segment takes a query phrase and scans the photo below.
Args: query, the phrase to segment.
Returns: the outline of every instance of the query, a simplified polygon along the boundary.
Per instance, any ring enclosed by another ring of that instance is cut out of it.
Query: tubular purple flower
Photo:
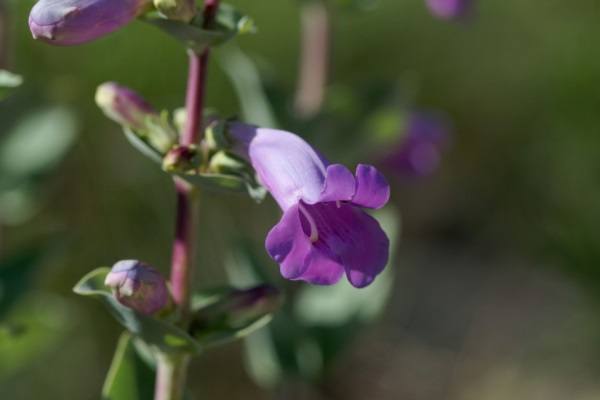
[[[299,137],[288,132],[251,126],[239,123],[230,123],[229,132],[235,144],[234,151],[248,158],[261,182],[274,198],[284,213],[278,224],[270,230],[266,239],[266,247],[269,254],[280,266],[281,273],[287,279],[300,280],[319,285],[331,285],[337,283],[345,273],[351,284],[358,288],[368,286],[385,267],[389,256],[389,240],[377,221],[361,209],[366,208],[379,209],[388,202],[390,194],[389,186],[384,177],[373,166],[359,164],[354,174],[342,165],[330,163]]]
[[[112,288],[116,299],[122,304],[143,314],[150,315],[164,308],[169,303],[169,295],[165,280],[158,271],[144,263],[136,260],[123,260],[115,263],[105,280],[105,285]]]
[[[29,26],[34,38],[56,45],[67,46],[85,43],[106,35],[126,25],[141,13],[149,3],[149,0],[39,0],[32,9],[29,18]]]
[[[439,18],[446,19],[450,20],[462,17],[467,13],[471,4],[471,0],[426,0],[427,5],[433,15]]]
[[[382,164],[391,170],[398,173],[410,176],[425,176],[429,175],[435,171],[439,165],[443,151],[448,145],[451,133],[447,122],[442,118],[432,114],[421,112],[415,112],[410,115],[402,141],[385,156],[383,158]]]

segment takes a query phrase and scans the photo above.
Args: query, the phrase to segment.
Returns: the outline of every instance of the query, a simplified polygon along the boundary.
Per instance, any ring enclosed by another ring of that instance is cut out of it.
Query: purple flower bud
[[[111,272],[106,277],[105,284],[112,289],[117,300],[122,304],[143,314],[150,315],[164,308],[169,303],[169,295],[165,280],[158,271],[144,263],[136,260],[122,260],[113,265]]]
[[[133,129],[144,129],[146,125],[146,120],[149,115],[158,116],[157,111],[137,93],[129,88],[119,85],[114,82],[107,82],[98,87],[95,98],[97,104],[109,118],[118,123],[129,127]]]
[[[435,171],[439,165],[443,151],[448,145],[450,134],[450,130],[446,121],[441,117],[431,114],[420,112],[422,113],[412,113],[409,117],[405,133],[400,143],[387,154],[383,159],[383,164],[393,171],[405,175],[419,177],[429,175]]]
[[[449,20],[459,18],[465,16],[469,9],[471,4],[471,0],[426,0],[426,3],[432,14],[436,17]]]
[[[96,103],[110,119],[134,131],[132,132],[147,142],[157,151],[162,154],[166,153],[176,142],[177,135],[168,120],[162,116],[148,103],[138,94],[132,90],[112,82],[102,84],[97,90],[96,95]]]
[[[29,18],[29,26],[34,38],[56,45],[61,45],[65,46],[85,43],[106,35],[124,26],[134,19],[148,4],[150,0],[40,0],[32,9]]]

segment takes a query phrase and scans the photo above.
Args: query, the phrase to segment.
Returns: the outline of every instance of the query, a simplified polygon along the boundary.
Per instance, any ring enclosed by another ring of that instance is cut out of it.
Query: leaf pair
[[[228,342],[243,337],[267,323],[278,305],[278,293],[275,289],[265,286],[258,286],[250,289],[242,290],[231,288],[214,292],[195,295],[192,307],[192,321],[187,331],[164,319],[141,314],[119,303],[104,283],[110,268],[99,268],[84,276],[74,289],[77,294],[93,297],[105,304],[118,322],[131,333],[153,349],[166,354],[197,354],[210,347]]]

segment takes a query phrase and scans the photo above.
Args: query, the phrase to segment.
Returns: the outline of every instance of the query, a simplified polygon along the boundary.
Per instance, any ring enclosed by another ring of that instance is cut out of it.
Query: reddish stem
[[[175,236],[173,244],[171,274],[172,296],[180,312],[181,324],[185,326],[189,309],[190,291],[192,276],[195,241],[194,233],[196,225],[195,191],[188,183],[176,177],[175,182],[177,197],[176,207]],[[186,99],[186,123],[180,139],[180,145],[191,145],[198,144],[201,138],[208,61],[211,49],[207,48],[200,54],[189,51],[189,69]],[[180,400],[183,394],[189,356],[170,358],[166,356],[158,360],[156,385],[155,390],[155,400]],[[214,18],[219,5],[219,0],[206,0],[204,9],[205,27],[210,27]]]
[[[192,189],[190,185],[180,180],[176,180],[177,200],[177,211],[175,233],[172,258],[171,279],[173,297],[184,317],[189,307],[189,299],[193,254],[194,206]],[[200,54],[189,51],[189,68],[186,99],[186,112],[187,116],[185,126],[179,142],[183,145],[195,145],[200,141],[203,121],[203,114],[208,62],[211,50],[207,48]],[[209,27],[214,19],[219,4],[219,0],[206,0],[204,10],[204,26]]]

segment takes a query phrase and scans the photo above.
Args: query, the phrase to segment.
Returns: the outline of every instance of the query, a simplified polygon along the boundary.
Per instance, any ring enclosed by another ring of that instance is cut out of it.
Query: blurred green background
[[[350,346],[315,386],[294,378],[275,391],[256,386],[244,368],[242,344],[234,344],[212,351],[193,363],[189,381],[198,399],[530,399],[594,399],[600,397],[600,267],[600,206],[600,51],[598,45],[600,5],[596,0],[477,2],[474,14],[461,24],[434,20],[421,0],[382,0],[368,13],[337,8],[333,15],[334,39],[330,81],[333,87],[358,91],[383,82],[398,83],[414,107],[442,110],[453,120],[454,135],[438,171],[431,176],[415,180],[392,176],[394,206],[402,214],[402,238],[392,268],[396,277],[391,299],[382,317],[354,338]],[[78,134],[68,154],[51,174],[37,174],[34,197],[41,200],[24,224],[14,217],[14,210],[0,201],[0,257],[48,249],[26,278],[32,294],[14,306],[14,315],[28,315],[41,326],[39,334],[19,346],[0,343],[0,399],[98,399],[120,329],[99,304],[70,293],[75,281],[93,268],[127,258],[141,258],[167,272],[175,195],[168,177],[130,147],[117,126],[105,119],[92,101],[96,86],[111,79],[140,91],[156,106],[173,109],[182,105],[187,66],[185,51],[155,28],[139,22],[92,44],[69,48],[52,47],[31,40],[26,21],[32,0],[7,1],[9,30],[7,68],[24,76],[25,85],[0,105],[0,140],[24,119],[55,106],[67,113],[69,122],[48,122]],[[277,283],[277,266],[266,258],[261,246],[265,234],[280,216],[272,199],[260,206],[241,196],[203,193],[201,200],[197,283],[204,286],[228,280],[223,265],[234,236],[248,236]],[[255,19],[259,33],[235,40],[289,99],[296,85],[299,38],[298,1],[230,1]],[[211,65],[207,104],[225,115],[239,114],[238,98],[227,76],[215,61]],[[332,131],[326,139],[307,130],[298,132],[321,144],[326,155],[355,154],[357,149],[347,149],[346,131]]]

